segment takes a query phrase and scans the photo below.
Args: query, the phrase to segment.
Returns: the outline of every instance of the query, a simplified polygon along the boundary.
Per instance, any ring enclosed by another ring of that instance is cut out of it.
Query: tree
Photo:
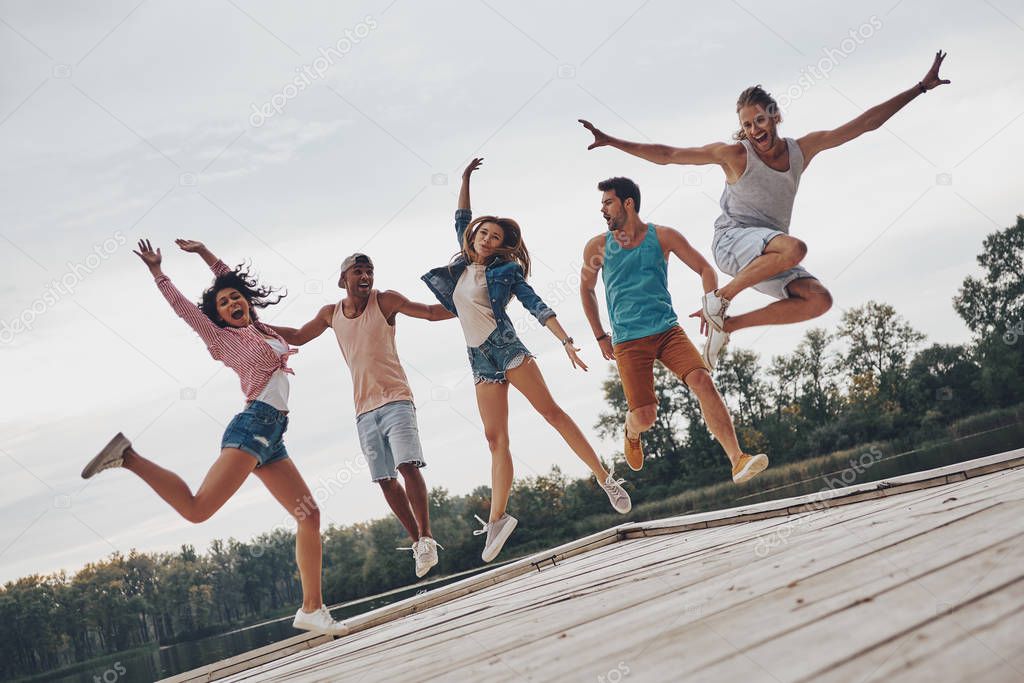
[[[837,334],[849,344],[843,360],[852,376],[862,375],[872,378],[877,383],[881,396],[885,399],[893,399],[898,393],[900,380],[905,372],[911,354],[915,347],[925,339],[925,335],[915,330],[888,304],[870,301],[864,305],[851,309],[843,313]]]
[[[980,277],[968,276],[954,299],[954,308],[972,330],[982,338],[995,334],[1022,337],[1024,333],[1019,329],[1024,317],[1024,216],[1018,215],[1015,225],[988,235],[984,241],[982,253],[977,256],[977,262],[986,272]]]

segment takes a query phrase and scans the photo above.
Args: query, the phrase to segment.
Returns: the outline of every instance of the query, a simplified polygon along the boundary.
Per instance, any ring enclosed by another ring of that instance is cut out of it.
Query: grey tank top
[[[722,213],[715,223],[716,231],[736,227],[766,227],[788,233],[795,196],[804,167],[804,159],[798,143],[793,138],[783,138],[788,145],[790,165],[788,171],[777,171],[767,166],[758,156],[747,139],[740,141],[747,153],[747,162],[743,175],[734,183],[725,185],[720,201]]]

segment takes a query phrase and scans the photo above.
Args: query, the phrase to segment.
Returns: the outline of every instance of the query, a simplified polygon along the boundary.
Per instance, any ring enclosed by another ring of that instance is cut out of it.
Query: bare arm
[[[217,257],[201,242],[194,240],[188,240],[179,238],[174,241],[183,251],[198,254],[211,269],[215,275],[219,276],[230,271],[230,268]]]
[[[458,203],[458,209],[471,209],[470,196],[470,178],[473,172],[479,168],[483,162],[483,158],[473,158],[464,170],[462,176],[462,181],[459,194]]]
[[[574,368],[578,367],[587,372],[588,366],[578,357],[579,348],[575,347],[575,343],[569,341],[571,338],[561,325],[556,316],[551,316],[545,321],[545,325],[560,342],[566,351],[571,363]]]
[[[585,247],[581,275],[580,293],[584,311],[592,330],[594,336],[598,341],[603,357],[607,360],[615,360],[610,336],[605,332],[601,319],[596,290],[597,278],[600,270],[603,266],[603,248],[604,236],[599,236],[590,240]]]
[[[321,308],[314,318],[298,329],[274,325],[267,325],[280,335],[291,346],[301,346],[321,335],[331,324],[331,320],[335,311],[335,304],[330,304]]]
[[[587,150],[602,146],[610,146],[635,156],[657,164],[703,165],[716,164],[722,167],[728,176],[738,175],[736,165],[740,160],[740,154],[743,150],[741,145],[718,142],[698,147],[683,148],[660,144],[632,142],[613,137],[596,128],[588,121],[580,119],[580,123],[594,135],[594,141]],[[745,163],[745,152],[741,156]]]
[[[940,51],[936,55],[932,65],[925,77],[917,84],[882,103],[867,110],[852,120],[834,129],[809,133],[798,140],[804,159],[805,167],[819,152],[842,145],[870,131],[876,130],[911,101],[925,92],[950,81],[939,78],[939,68],[946,55]]]
[[[431,321],[442,321],[451,319],[456,316],[439,304],[430,305],[411,301],[403,295],[396,291],[388,290],[379,295],[381,311],[387,320],[393,324],[397,313],[402,313],[410,317]]]

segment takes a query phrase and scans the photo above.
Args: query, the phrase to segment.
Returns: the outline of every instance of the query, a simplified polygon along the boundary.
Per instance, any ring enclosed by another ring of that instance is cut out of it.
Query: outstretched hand
[[[483,158],[473,158],[464,170],[462,176],[464,179],[468,179],[471,174],[481,166],[483,162]]]
[[[593,124],[586,120],[578,119],[579,122],[589,131],[594,135],[594,142],[588,146],[587,150],[591,150],[597,147],[609,145],[610,143],[610,136],[609,136],[594,126]]]
[[[579,358],[578,353],[580,349],[576,348],[574,344],[570,343],[565,345],[566,352],[574,368],[578,367],[585,371],[588,371],[588,366]]]
[[[179,238],[174,241],[182,250],[191,253],[197,253],[204,249],[205,245],[201,242],[194,240],[188,240]]]
[[[702,308],[689,315],[690,318],[699,318],[700,322],[700,331],[703,335],[707,336],[709,332],[709,324],[706,318],[704,317],[703,308]]]
[[[152,270],[159,268],[162,261],[162,255],[160,249],[153,250],[149,240],[142,240],[140,239],[138,243],[138,249],[132,252],[139,256],[142,261]]]
[[[921,82],[926,90],[930,90],[942,84],[948,84],[952,81],[939,78],[939,69],[947,54],[940,50],[936,54],[932,64],[929,70]]]

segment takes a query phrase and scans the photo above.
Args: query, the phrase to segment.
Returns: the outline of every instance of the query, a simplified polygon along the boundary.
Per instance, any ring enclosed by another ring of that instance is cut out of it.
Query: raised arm
[[[158,288],[169,303],[176,314],[186,322],[201,338],[211,352],[216,348],[223,331],[215,324],[192,302],[185,297],[162,271],[162,255],[160,249],[153,250],[149,240],[140,240],[138,244],[138,250],[132,250],[147,266],[154,278]]]
[[[474,158],[463,171],[457,209],[455,213],[455,227],[457,242],[461,251],[463,244],[463,239],[465,231],[471,221],[472,217],[470,198],[470,177],[475,170],[479,168],[483,161],[483,158]]]
[[[456,316],[439,304],[430,305],[411,301],[397,291],[387,290],[379,295],[381,311],[389,322],[393,324],[397,313],[402,313],[410,317],[431,321],[441,321],[450,319]]]
[[[204,261],[211,269],[217,277],[230,271],[230,268],[205,247],[204,243],[194,240],[188,240],[179,238],[174,241],[183,251],[200,255]]]
[[[812,158],[822,151],[839,146],[881,126],[912,100],[934,88],[951,82],[939,77],[939,69],[947,54],[939,51],[936,55],[930,68],[923,79],[913,86],[886,101],[867,110],[852,120],[832,130],[818,131],[807,134],[797,141],[803,154],[805,168]]]
[[[267,325],[280,335],[289,345],[300,346],[320,336],[331,324],[331,320],[335,312],[335,304],[330,304],[322,307],[314,318],[298,329],[274,325]]]
[[[597,277],[603,265],[603,247],[606,236],[602,235],[589,240],[585,248],[581,273],[580,293],[583,309],[592,329],[592,333],[598,342],[603,356],[606,360],[614,360],[613,346],[609,334],[605,331],[601,318],[596,291]]]
[[[579,118],[580,123],[594,135],[594,142],[588,146],[588,150],[603,146],[610,146],[635,156],[657,164],[703,165],[718,164],[730,177],[736,174],[736,163],[745,163],[745,152],[741,145],[718,142],[699,147],[682,148],[660,144],[632,142],[613,137],[600,130],[588,121]]]

